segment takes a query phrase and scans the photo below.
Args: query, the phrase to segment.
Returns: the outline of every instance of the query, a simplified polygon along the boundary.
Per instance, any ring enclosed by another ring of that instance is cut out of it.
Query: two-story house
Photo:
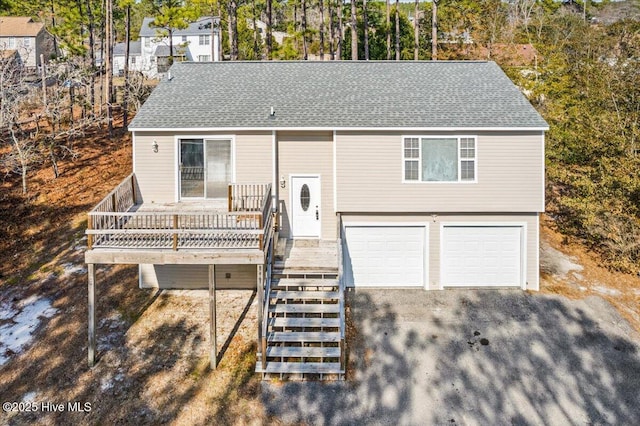
[[[544,209],[544,143],[547,124],[494,62],[418,62],[255,62],[175,63],[171,80],[161,81],[128,127],[133,133],[133,174],[90,214],[88,261],[92,283],[94,263],[135,263],[140,267],[140,286],[168,288],[222,287],[257,288],[260,308],[259,371],[263,373],[344,373],[344,326],[343,293],[344,287],[413,288],[427,289],[499,287],[533,290],[539,289],[539,215]],[[335,261],[296,270],[273,261],[274,233],[302,247],[334,244]]]
[[[213,33],[212,28],[212,18],[206,17],[189,24],[187,28],[173,30],[172,35],[174,61],[186,61],[209,62],[215,58]],[[170,42],[167,29],[153,27],[154,18],[146,17],[143,21],[140,32],[140,60],[142,72],[149,77],[155,77],[167,72],[170,65],[168,58]]]
[[[7,52],[15,51],[18,59],[21,64],[28,68],[40,67],[41,63],[40,55],[42,54],[46,62],[49,58],[49,56],[53,53],[51,41],[46,32],[43,23],[34,21],[31,17],[18,17],[0,16],[0,51]],[[10,53],[2,53],[6,57]]]

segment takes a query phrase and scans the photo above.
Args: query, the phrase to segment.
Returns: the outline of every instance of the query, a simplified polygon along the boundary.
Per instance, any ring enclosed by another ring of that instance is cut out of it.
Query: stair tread
[[[340,293],[337,291],[289,291],[275,290],[271,292],[269,298],[286,299],[337,299],[340,297]]]
[[[269,306],[269,312],[272,313],[340,313],[340,306],[337,302],[332,304],[278,304]]]
[[[260,368],[260,366],[256,369],[258,372],[267,373],[326,373],[343,374],[344,370],[341,370],[340,363],[319,363],[279,362],[268,362],[265,369]]]
[[[328,279],[316,278],[276,278],[271,281],[272,287],[298,286],[299,287],[338,287],[338,280],[333,278]]]
[[[340,347],[267,347],[267,357],[315,357],[320,358],[322,357],[326,358],[330,357],[335,358],[340,357]]]
[[[267,335],[267,342],[340,342],[341,338],[341,332],[269,332]]]
[[[272,317],[268,319],[268,325],[276,327],[340,327],[340,318],[303,318],[281,317]]]

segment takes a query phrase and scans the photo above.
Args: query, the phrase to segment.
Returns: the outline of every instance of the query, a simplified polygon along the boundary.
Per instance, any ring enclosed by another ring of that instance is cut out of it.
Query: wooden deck
[[[162,204],[145,204],[136,202],[137,191],[135,176],[131,174],[89,213],[87,230],[88,242],[87,262],[107,257],[91,252],[107,250],[114,254],[125,251],[147,253],[174,251],[200,253],[232,251],[263,251],[273,235],[273,223],[271,185],[229,185],[228,199]],[[175,258],[178,264],[180,256],[164,256]]]

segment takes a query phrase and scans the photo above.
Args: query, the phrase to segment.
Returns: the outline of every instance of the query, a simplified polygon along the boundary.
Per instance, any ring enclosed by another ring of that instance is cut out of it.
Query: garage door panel
[[[441,282],[443,286],[451,287],[460,286],[520,286],[522,269],[522,226],[444,226],[442,236]]]
[[[401,286],[424,286],[425,260],[425,226],[364,226],[345,225],[345,271],[349,271],[350,285],[359,286],[382,286],[386,287]]]

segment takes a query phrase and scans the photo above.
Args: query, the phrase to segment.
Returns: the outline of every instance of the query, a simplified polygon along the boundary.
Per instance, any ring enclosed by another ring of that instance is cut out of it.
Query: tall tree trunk
[[[109,137],[113,137],[113,122],[112,99],[112,90],[113,86],[112,71],[112,49],[113,45],[112,36],[112,5],[113,7],[112,0],[106,0],[105,17],[105,38],[106,42],[105,69],[105,99],[107,106],[107,116]]]
[[[343,12],[343,8],[342,8],[344,0],[338,0],[338,12],[337,10],[338,18],[338,35],[337,52],[337,56],[338,60],[342,60],[342,53],[343,45],[344,31]]]
[[[236,61],[238,60],[238,41],[237,18],[237,0],[230,0],[229,2],[230,6],[229,15],[231,30],[231,36],[230,40],[231,48],[231,60]]]
[[[320,60],[324,60],[324,37],[325,31],[324,8],[324,0],[318,0],[319,2],[320,21],[319,36],[320,40],[319,51]]]
[[[94,33],[95,31],[93,21],[93,13],[91,7],[91,0],[86,1],[87,8],[87,12],[89,35],[89,49],[90,61],[89,70],[91,70],[90,91],[91,116],[95,115],[95,72],[94,74],[95,66],[95,46]]]
[[[128,100],[129,70],[130,46],[130,14],[131,8],[129,4],[126,6],[125,37],[126,35],[124,74],[123,106],[123,128],[126,129],[128,125]]]
[[[258,33],[256,13],[256,1],[252,0],[252,12],[253,36],[253,40],[254,44],[253,47],[255,58],[256,59],[261,59],[260,56],[260,51],[258,43]]]
[[[303,50],[303,58],[304,60],[308,60],[308,56],[307,35],[307,25],[306,8],[307,8],[306,4],[306,0],[302,0],[302,5],[301,3],[302,11],[302,28]]]
[[[334,15],[335,11],[333,5],[333,0],[328,0],[329,25],[329,31],[330,41],[329,45],[330,49],[330,56],[331,60],[335,60],[335,24]]]
[[[419,60],[419,28],[420,30],[419,21],[419,0],[415,0],[414,33],[414,60]]]
[[[52,19],[52,28],[55,28],[56,26],[55,13],[54,0],[51,0],[50,8]],[[57,57],[58,51],[58,44],[57,37],[54,33],[53,36],[53,45],[54,53]]]
[[[395,5],[395,58],[397,61],[400,60],[400,33],[399,10],[399,0],[396,0]]]
[[[369,40],[368,25],[367,4],[367,0],[363,0],[363,21],[364,43],[364,50],[365,60],[369,60]]]
[[[432,60],[437,60],[437,46],[438,42],[437,31],[437,0],[432,0],[432,29],[431,52]]]
[[[354,61],[358,60],[358,40],[357,25],[356,4],[356,0],[351,0],[351,56]]]
[[[266,36],[267,58],[268,60],[272,60],[273,47],[272,44],[272,24],[273,26],[272,17],[272,0],[267,0],[266,6],[267,8],[267,21]]]
[[[391,37],[390,16],[390,0],[386,0],[386,40],[387,56],[387,60],[391,60]]]
[[[173,50],[174,52],[173,45],[173,29],[169,27],[168,31],[169,43],[169,67],[173,66],[174,61]]]

